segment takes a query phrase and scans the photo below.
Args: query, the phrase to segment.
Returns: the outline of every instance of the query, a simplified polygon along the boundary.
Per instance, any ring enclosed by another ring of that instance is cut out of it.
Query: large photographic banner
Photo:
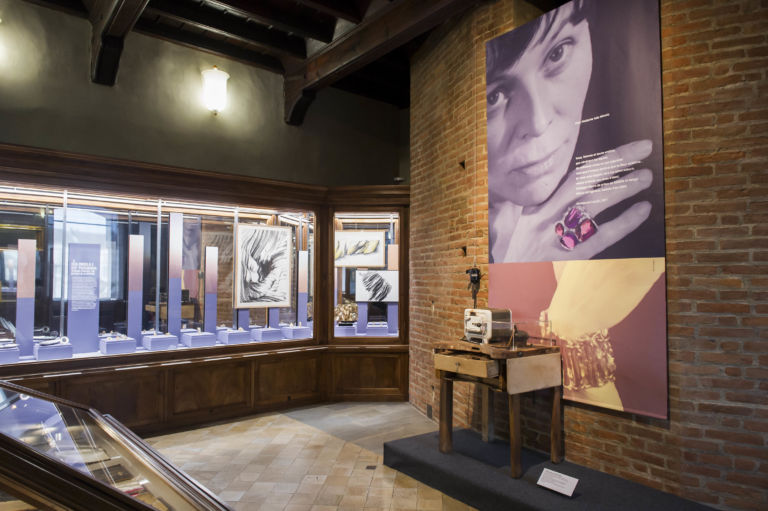
[[[660,45],[658,0],[574,0],[486,43],[486,61],[489,213],[489,306],[511,309],[513,321],[526,326],[531,335],[557,339],[563,355],[564,398],[604,407],[663,418],[667,417],[667,374],[664,217]]]

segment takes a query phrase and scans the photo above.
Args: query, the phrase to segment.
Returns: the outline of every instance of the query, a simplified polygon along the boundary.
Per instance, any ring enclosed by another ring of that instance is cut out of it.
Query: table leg
[[[445,377],[441,377],[440,400],[439,435],[439,451],[445,453],[451,452],[452,448],[452,428],[453,406],[453,381]]]
[[[512,477],[519,478],[522,474],[521,451],[522,439],[520,429],[520,401],[519,394],[508,394],[509,412],[510,444],[510,472]]]
[[[485,385],[479,385],[481,394],[481,426],[482,440],[485,442],[489,442],[493,441],[494,435],[494,425],[493,418],[494,414],[493,397],[493,392],[489,386]]]
[[[562,461],[562,454],[561,450],[562,440],[561,415],[562,403],[562,392],[561,387],[553,387],[553,399],[551,421],[551,430],[550,434],[551,438],[551,444],[550,448],[551,452],[551,461],[554,463],[558,463]]]

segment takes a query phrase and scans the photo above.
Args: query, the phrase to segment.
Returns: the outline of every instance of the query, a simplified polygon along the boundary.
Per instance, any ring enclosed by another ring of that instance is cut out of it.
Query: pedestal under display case
[[[47,509],[100,510],[123,509],[148,510],[230,510],[216,496],[171,464],[138,437],[109,415],[103,415],[91,409],[11,384],[0,382],[0,509]]]

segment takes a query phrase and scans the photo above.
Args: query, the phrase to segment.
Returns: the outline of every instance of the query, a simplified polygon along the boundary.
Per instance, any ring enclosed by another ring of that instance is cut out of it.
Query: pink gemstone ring
[[[566,250],[571,251],[580,243],[584,242],[595,234],[598,230],[597,224],[589,215],[586,211],[576,206],[572,206],[567,211],[562,221],[555,224],[555,233],[559,237],[560,245]]]

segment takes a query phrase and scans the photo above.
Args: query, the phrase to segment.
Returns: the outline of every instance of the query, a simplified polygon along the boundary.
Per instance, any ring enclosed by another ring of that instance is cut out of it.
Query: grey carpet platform
[[[524,475],[518,480],[509,477],[509,444],[501,442],[484,443],[476,432],[456,429],[453,434],[453,453],[443,454],[438,451],[438,433],[434,432],[384,443],[384,464],[408,475],[446,494],[480,510],[610,510],[633,511],[662,510],[685,511],[711,510],[712,508],[620,478],[567,462],[553,465],[545,455],[524,449],[522,455]],[[574,495],[570,498],[536,485],[537,481],[544,467],[579,479]]]

